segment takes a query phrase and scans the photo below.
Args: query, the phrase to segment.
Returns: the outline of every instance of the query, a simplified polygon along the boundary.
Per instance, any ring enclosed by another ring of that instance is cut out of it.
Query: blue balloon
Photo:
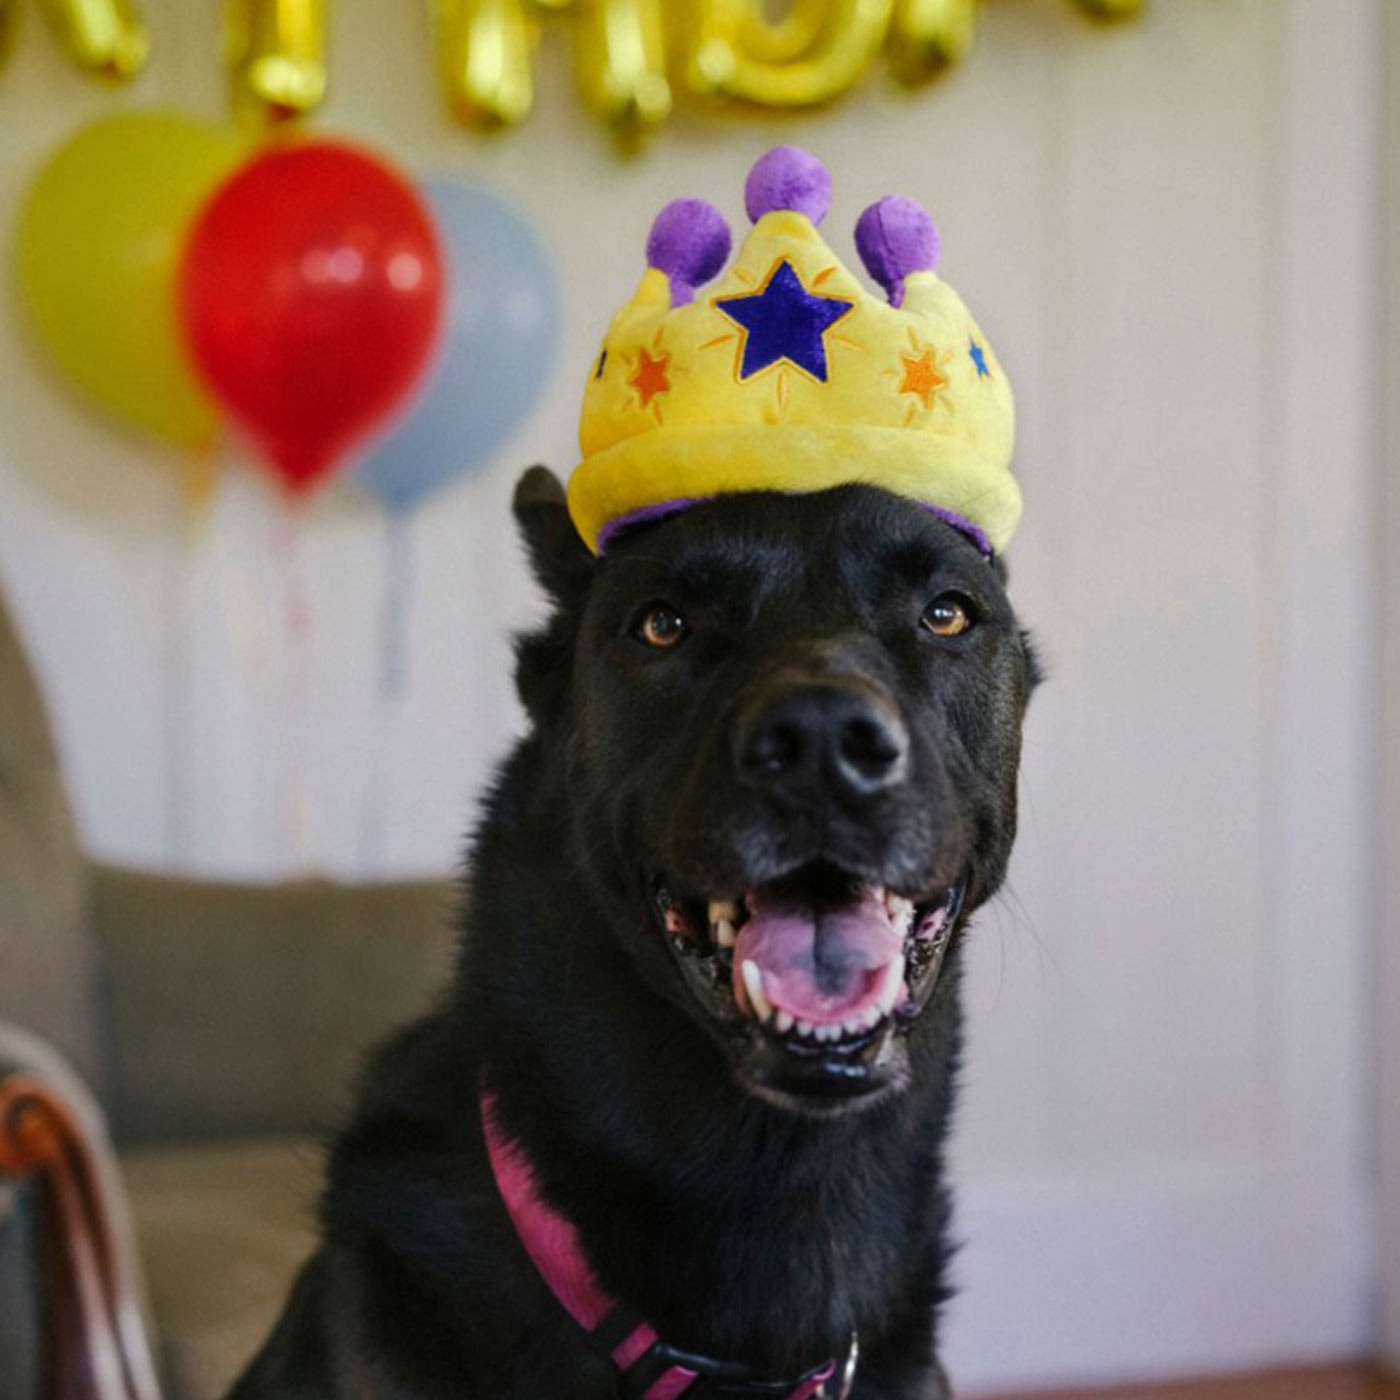
[[[406,509],[487,460],[526,419],[550,377],[558,347],[559,299],[557,283],[545,249],[529,225],[508,204],[481,188],[450,179],[436,178],[421,182],[420,189],[433,211],[447,252],[451,276],[442,341],[418,393],[388,433],[373,444],[351,474],[353,482],[394,509]]]

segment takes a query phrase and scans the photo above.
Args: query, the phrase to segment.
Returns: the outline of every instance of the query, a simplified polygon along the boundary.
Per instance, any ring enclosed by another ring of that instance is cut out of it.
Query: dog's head
[[[558,482],[538,467],[517,488],[516,510],[537,574],[556,604],[551,622],[519,645],[519,688],[539,734],[563,765],[573,859],[642,977],[721,1045],[738,1082],[772,1104],[817,1115],[872,1104],[904,1087],[946,949],[1003,878],[1015,828],[1020,728],[1036,665],[1006,596],[1002,574],[960,533],[915,504],[873,487],[849,486],[805,496],[755,494],[714,500],[627,533],[596,561],[574,534]]]

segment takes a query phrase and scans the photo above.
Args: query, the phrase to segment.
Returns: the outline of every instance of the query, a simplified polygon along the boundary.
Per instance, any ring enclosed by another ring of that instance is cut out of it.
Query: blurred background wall
[[[1380,146],[1382,0],[1157,0],[1134,27],[1097,29],[1059,0],[988,2],[974,54],[937,86],[908,95],[876,75],[830,111],[799,119],[678,113],[639,159],[621,161],[576,102],[562,34],[543,46],[540,107],[524,127],[489,141],[454,127],[439,101],[423,8],[338,0],[332,37],[333,88],[317,128],[366,137],[414,172],[451,171],[490,185],[530,218],[553,254],[565,294],[562,355],[545,406],[490,467],[426,506],[411,526],[417,567],[406,696],[386,713],[375,681],[385,522],[374,508],[332,488],[312,501],[300,530],[310,640],[288,648],[277,492],[252,472],[226,472],[206,516],[197,520],[168,460],[77,410],[23,341],[10,311],[0,318],[0,578],[42,674],[86,840],[104,858],[163,869],[262,879],[310,870],[359,875],[442,872],[458,861],[477,789],[521,721],[509,686],[507,634],[537,610],[506,517],[509,488],[526,462],[571,466],[578,395],[602,328],[639,273],[647,222],[667,198],[703,194],[739,216],[743,173],[759,150],[784,139],[811,147],[836,176],[827,236],[845,252],[854,215],[876,195],[903,191],[928,204],[944,235],[944,268],[987,328],[1017,389],[1026,522],[1010,556],[1014,594],[1051,672],[1029,720],[1021,841],[1008,894],[979,920],[969,992],[973,1029],[955,1159],[963,1293],[950,1311],[951,1367],[968,1389],[1361,1354],[1374,1341],[1377,1267],[1371,1149],[1378,1121],[1369,1035],[1386,1016],[1372,977],[1376,839],[1379,331]],[[117,105],[168,102],[216,116],[224,106],[214,7],[148,0],[158,55],[132,90],[108,93],[74,75],[34,28],[0,75],[0,209],[11,210],[39,162],[71,128]]]
[[[1392,4],[1384,13],[1383,52],[1384,127],[1381,156],[1382,304],[1381,336],[1384,410],[1380,448],[1380,504],[1378,641],[1380,690],[1379,727],[1381,763],[1380,821],[1375,847],[1381,882],[1375,942],[1375,986],[1371,1005],[1378,1053],[1374,1100],[1377,1142],[1379,1239],[1381,1255],[1381,1324],[1383,1349],[1392,1366],[1400,1370],[1400,1014],[1400,863],[1394,857],[1400,849],[1400,660],[1400,478],[1394,468],[1400,459],[1400,159],[1400,11]]]

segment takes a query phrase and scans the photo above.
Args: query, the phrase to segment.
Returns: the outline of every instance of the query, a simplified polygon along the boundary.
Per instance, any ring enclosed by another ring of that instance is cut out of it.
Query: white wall
[[[1371,1277],[1363,1055],[1371,755],[1369,515],[1376,388],[1369,276],[1373,231],[1376,0],[1159,0],[1135,28],[1098,29],[1065,4],[998,0],[964,69],[913,97],[877,79],[827,114],[800,120],[678,116],[642,160],[621,164],[577,108],[556,34],[538,112],[526,128],[489,142],[460,133],[441,115],[420,9],[341,0],[335,28],[334,93],[320,125],[377,139],[408,164],[486,180],[533,217],[556,255],[567,297],[562,366],[546,407],[491,468],[423,511],[414,530],[419,571],[408,694],[395,714],[382,714],[373,674],[383,579],[382,524],[372,509],[330,490],[298,528],[313,618],[309,655],[286,644],[274,496],[236,451],[209,517],[194,522],[169,459],[78,413],[21,344],[9,317],[0,326],[0,574],[41,667],[88,841],[103,856],[171,868],[265,877],[305,867],[347,872],[443,870],[456,860],[473,791],[519,721],[507,686],[505,633],[533,609],[504,509],[518,467],[537,458],[568,467],[580,381],[609,313],[633,283],[650,214],[669,196],[702,193],[739,215],[741,178],[751,156],[778,139],[805,142],[833,166],[838,190],[826,231],[840,249],[862,204],[891,190],[923,198],[944,231],[945,269],[988,329],[1017,386],[1027,521],[1012,553],[1014,592],[1051,665],[1029,725],[1023,832],[1009,896],[981,920],[970,995],[974,1029],[957,1148],[964,1294],[951,1313],[953,1369],[969,1388],[1344,1355],[1369,1344]],[[160,56],[135,91],[116,98],[72,77],[33,31],[0,78],[0,210],[65,130],[118,101],[175,100],[213,114],[220,103],[211,18],[176,0],[151,0]]]
[[[1370,1010],[1376,1030],[1379,1058],[1373,1101],[1378,1152],[1378,1213],[1381,1274],[1380,1317],[1382,1350],[1390,1366],[1400,1372],[1400,1015],[1400,866],[1393,857],[1400,846],[1400,675],[1400,479],[1395,468],[1400,461],[1400,167],[1400,12],[1392,5],[1385,10],[1382,66],[1385,100],[1381,219],[1383,394],[1385,409],[1379,457],[1381,490],[1378,562],[1380,577],[1377,637],[1379,656],[1381,751],[1381,808],[1376,853],[1380,876],[1380,912],[1375,941],[1376,974]]]

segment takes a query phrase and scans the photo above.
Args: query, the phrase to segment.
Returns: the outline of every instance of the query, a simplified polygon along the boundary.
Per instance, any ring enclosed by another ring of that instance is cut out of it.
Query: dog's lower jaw
[[[949,1110],[959,1034],[956,956],[951,956],[938,992],[907,1039],[908,1081],[865,1114],[818,1119],[769,1105],[736,1083],[728,1057],[680,1005],[648,988],[602,919],[590,935],[575,916],[542,967],[552,970],[536,989],[495,981],[489,928],[475,929],[472,944],[483,951],[480,966],[462,970],[488,1030],[482,1052],[507,1125],[518,1133],[552,1201],[575,1223],[595,1269],[616,1295],[640,1306],[665,1340],[713,1356],[738,1359],[773,1374],[794,1374],[841,1350],[852,1328],[863,1332],[868,1356],[879,1357],[883,1322],[906,1312],[931,1330],[943,1259],[939,1146]],[[870,1389],[870,1397],[924,1397],[930,1392],[923,1381],[898,1389]],[[636,1011],[619,1025],[620,1001]]]

